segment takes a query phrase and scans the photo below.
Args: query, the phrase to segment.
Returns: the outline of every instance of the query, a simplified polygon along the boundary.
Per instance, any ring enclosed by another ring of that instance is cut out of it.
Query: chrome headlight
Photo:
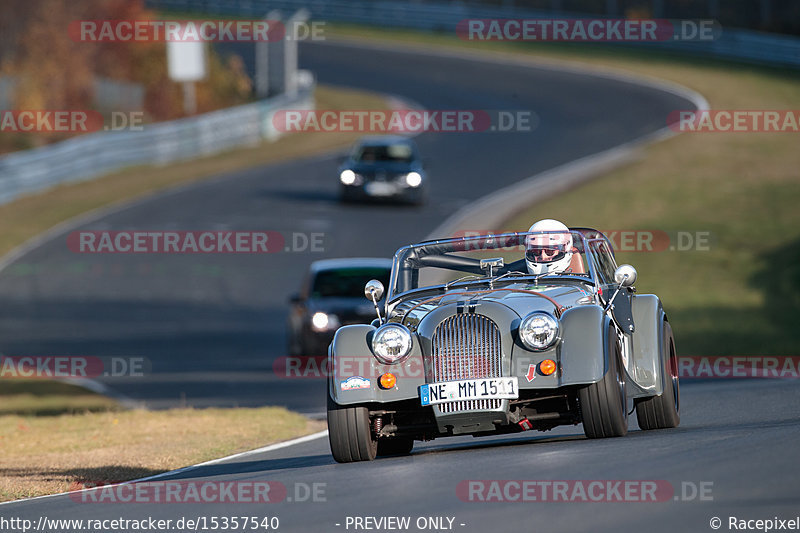
[[[399,362],[409,355],[412,347],[412,336],[409,330],[405,327],[399,324],[392,324],[383,325],[375,331],[372,341],[372,350],[376,358],[381,362],[385,364],[390,364]]]
[[[555,344],[560,336],[560,328],[559,321],[550,314],[543,312],[534,312],[525,317],[519,327],[519,335],[521,340],[526,347],[532,350],[541,351]]]

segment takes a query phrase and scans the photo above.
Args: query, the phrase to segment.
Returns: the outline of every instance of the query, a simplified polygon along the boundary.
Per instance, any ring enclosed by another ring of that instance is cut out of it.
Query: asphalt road
[[[0,274],[0,352],[13,356],[87,356],[122,358],[122,362],[144,361],[142,376],[98,378],[114,391],[154,408],[176,406],[247,406],[278,404],[306,413],[324,412],[324,380],[281,380],[272,373],[273,360],[286,354],[285,321],[288,295],[296,291],[310,261],[325,257],[390,256],[398,247],[423,238],[457,209],[501,187],[575,159],[608,149],[663,128],[671,110],[691,108],[691,103],[671,93],[623,81],[577,73],[409,52],[378,50],[331,43],[302,45],[300,67],[312,70],[322,82],[400,95],[433,110],[474,110],[530,112],[537,126],[531,131],[467,133],[426,133],[416,138],[431,173],[430,203],[422,208],[337,204],[336,155],[245,170],[151,198],[74,229],[79,230],[278,230],[291,242],[295,234],[322,234],[322,252],[297,251],[255,255],[78,254],[68,249],[65,235],[57,236],[21,257]],[[591,226],[591,213],[585,214],[584,223]],[[304,250],[300,239],[294,250]]]

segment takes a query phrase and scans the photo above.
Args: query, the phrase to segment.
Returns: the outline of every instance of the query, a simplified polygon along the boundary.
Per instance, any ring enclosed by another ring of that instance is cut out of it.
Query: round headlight
[[[327,314],[323,312],[316,312],[311,318],[312,329],[316,331],[324,331],[332,329],[337,329],[339,326],[339,321],[337,316],[332,314]]]
[[[559,337],[559,324],[558,320],[548,313],[540,312],[534,312],[524,318],[519,328],[520,339],[527,348],[534,350],[543,350],[555,344]]]
[[[417,187],[421,184],[422,180],[420,173],[416,172],[411,172],[407,174],[405,179],[408,186],[413,187]]]
[[[356,180],[356,174],[352,170],[346,169],[341,172],[340,176],[340,180],[343,184],[348,185],[352,185]]]
[[[412,345],[412,336],[409,330],[405,327],[399,324],[387,324],[377,329],[372,340],[372,349],[375,356],[379,361],[386,364],[390,364],[399,362],[409,355]]]

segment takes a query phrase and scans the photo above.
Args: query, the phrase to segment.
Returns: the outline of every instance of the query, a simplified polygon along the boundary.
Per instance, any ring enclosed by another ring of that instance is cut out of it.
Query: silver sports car
[[[402,248],[395,254],[385,305],[377,306],[384,292],[383,284],[374,280],[366,284],[366,297],[375,303],[376,318],[372,324],[340,327],[329,348],[328,426],[331,453],[338,462],[372,460],[378,455],[409,453],[415,441],[468,433],[475,436],[550,429],[563,424],[582,424],[587,438],[621,437],[628,431],[628,415],[635,407],[640,428],[646,431],[679,425],[679,387],[675,346],[671,327],[657,295],[635,293],[636,270],[629,265],[617,266],[610,241],[597,230],[570,227],[566,240],[570,249],[552,251],[569,257],[569,267],[559,272],[532,274],[525,261],[533,242],[542,238],[541,232],[488,235],[430,241]]]

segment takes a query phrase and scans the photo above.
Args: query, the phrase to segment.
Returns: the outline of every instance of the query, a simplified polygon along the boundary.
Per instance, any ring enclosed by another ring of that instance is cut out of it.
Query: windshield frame
[[[416,145],[411,141],[407,139],[398,139],[393,141],[371,142],[360,143],[353,147],[349,155],[349,159],[356,165],[377,165],[398,164],[409,165],[419,160],[419,158]],[[365,161],[360,157],[365,149],[383,149],[387,151],[393,146],[400,146],[401,144],[410,150],[407,158],[399,159],[395,158],[385,159],[376,159],[369,161]]]
[[[531,235],[539,235],[558,232],[550,232],[521,232],[490,234],[424,241],[417,244],[405,246],[397,250],[393,257],[392,268],[386,302],[387,307],[396,300],[405,296],[433,290],[445,290],[446,283],[429,285],[400,290],[400,271],[414,270],[401,263],[428,257],[443,256],[442,263],[453,262],[453,266],[460,262],[446,255],[450,252],[468,251],[470,243],[474,246],[483,243],[483,248],[471,248],[484,251],[494,249],[501,250],[505,247],[524,245],[525,239]],[[614,251],[610,241],[601,232],[588,228],[569,228],[573,239],[573,246],[582,252],[582,256],[586,266],[586,273],[581,275],[571,274],[559,274],[512,276],[505,277],[501,282],[536,279],[580,281],[591,285],[596,289],[601,283],[594,263],[595,259],[587,246],[591,241],[602,240],[606,242],[613,256]],[[486,284],[491,278],[483,277],[478,279],[465,280],[456,284],[450,284],[449,288],[463,288],[472,284]],[[501,269],[497,274],[492,276],[493,280],[509,271]],[[505,246],[492,247],[490,239]],[[442,254],[436,254],[436,248],[442,248]],[[467,260],[461,266],[467,268]],[[524,261],[524,252],[520,258]],[[510,267],[511,262],[504,267]]]

